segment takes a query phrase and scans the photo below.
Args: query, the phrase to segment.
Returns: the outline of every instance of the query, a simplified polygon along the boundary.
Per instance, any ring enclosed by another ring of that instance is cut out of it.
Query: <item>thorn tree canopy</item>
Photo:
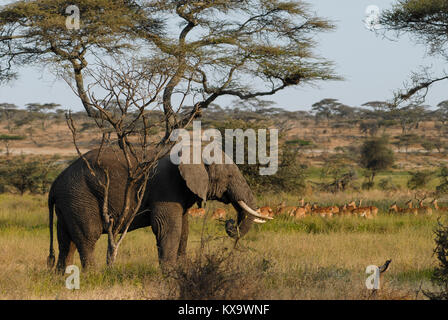
[[[444,0],[397,0],[394,4],[391,9],[383,11],[380,18],[380,22],[386,31],[395,31],[397,38],[403,34],[409,34],[416,43],[424,44],[428,49],[429,54],[440,57],[448,62],[448,1]],[[404,91],[396,94],[395,105],[416,95],[420,104],[424,99],[430,86],[437,82],[448,80],[448,75],[445,71],[438,75],[431,74],[428,68],[424,67],[421,71],[413,73],[411,77],[411,84],[407,85],[408,88]]]
[[[89,116],[96,116],[86,91],[86,69],[94,67],[88,61],[94,56],[104,59],[108,56],[118,55],[127,50],[134,50],[150,64],[170,63],[170,77],[163,91],[161,102],[166,118],[166,134],[169,135],[173,128],[185,125],[185,118],[192,115],[180,114],[183,102],[190,101],[194,107],[193,112],[206,108],[220,96],[228,95],[243,99],[247,99],[272,95],[288,87],[313,83],[323,80],[338,80],[331,62],[315,54],[315,36],[319,33],[333,30],[335,26],[331,22],[314,14],[309,4],[303,1],[275,0],[150,0],[143,1],[119,0],[34,0],[26,1],[20,0],[0,8],[0,76],[5,80],[15,74],[17,66],[50,64],[56,71],[69,70],[76,85],[76,93],[80,98]],[[67,17],[65,10],[71,4],[80,8],[80,30],[68,30],[65,25]]]

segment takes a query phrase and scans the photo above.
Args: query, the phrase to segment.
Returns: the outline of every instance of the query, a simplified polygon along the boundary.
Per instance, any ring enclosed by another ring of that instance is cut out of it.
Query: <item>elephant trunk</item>
[[[246,181],[237,182],[235,187],[228,190],[228,193],[231,199],[232,203],[238,214],[237,217],[237,223],[231,219],[226,222],[226,231],[229,236],[233,238],[241,238],[249,231],[253,223],[263,223],[272,218],[263,216],[258,212],[255,203],[254,197]]]

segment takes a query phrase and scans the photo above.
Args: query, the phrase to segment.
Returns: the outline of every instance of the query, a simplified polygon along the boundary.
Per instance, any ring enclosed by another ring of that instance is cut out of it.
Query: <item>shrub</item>
[[[421,145],[428,153],[432,152],[435,148],[436,150],[436,146],[434,142],[427,140],[426,140],[422,142]]]
[[[389,177],[387,178],[381,179],[379,183],[378,182],[378,186],[381,190],[388,191],[395,191],[400,189],[399,186],[395,185],[392,181],[391,177]]]
[[[307,142],[303,146],[303,140],[298,140],[283,145],[279,151],[278,158],[278,170],[276,174],[272,175],[260,175],[260,168],[262,167],[257,161],[257,164],[238,164],[239,168],[251,187],[256,193],[273,192],[278,192],[283,191],[288,192],[303,193],[306,187],[306,177],[305,172],[306,166],[298,162],[301,146],[306,147]],[[263,125],[256,124],[244,121],[228,121],[226,122],[219,122],[215,123],[216,128],[219,130],[224,138],[223,145],[225,145],[225,129],[235,129],[239,128],[243,130],[251,129],[255,130],[259,129],[263,129]],[[244,149],[245,155],[245,159],[247,159],[248,149],[246,144]],[[267,137],[267,150],[269,150],[270,137]],[[235,161],[236,153],[234,149],[234,156],[233,160]]]
[[[387,137],[384,136],[380,138],[374,138],[366,140],[361,147],[360,158],[360,165],[364,168],[368,170],[368,183],[366,183],[366,187],[371,188],[374,183],[374,179],[376,175],[379,171],[384,170],[390,167],[394,164],[394,154],[392,150],[388,146],[389,143]]]
[[[328,178],[332,180],[327,183],[321,183],[317,184],[320,190],[326,192],[333,192],[333,193],[346,190],[354,187],[354,184],[358,177],[357,173],[350,164],[348,158],[342,154],[338,154],[327,157],[329,158],[325,160],[325,163],[321,171],[321,179]]]
[[[412,190],[419,189],[421,189],[427,186],[427,184],[431,181],[432,177],[432,173],[427,171],[418,171],[416,172],[409,172],[410,176],[411,176],[407,184],[408,188]]]
[[[436,187],[436,193],[440,195],[441,194],[447,194],[448,192],[448,167],[444,166],[443,166],[440,171],[440,174],[437,176],[441,178],[441,182],[439,186]]]
[[[261,264],[262,270],[253,271],[246,262],[241,260],[243,258],[236,255],[236,251],[226,249],[219,248],[212,250],[199,249],[195,256],[186,258],[167,272],[168,279],[172,280],[170,297],[181,300],[239,300],[256,299],[260,291],[259,285],[260,281],[260,275],[266,268],[265,264]]]
[[[37,194],[43,194],[47,192],[53,180],[61,170],[60,165],[53,164],[54,159],[47,161],[40,159],[32,161],[28,161],[23,157],[15,157],[17,158],[0,161],[0,174],[1,178],[0,185],[2,185],[4,190],[9,187],[14,189],[22,195],[27,191]]]
[[[448,300],[448,226],[443,225],[439,219],[437,228],[435,231],[435,238],[436,246],[434,250],[434,254],[436,255],[439,262],[432,276],[431,280],[434,285],[440,289],[438,292],[428,292],[424,291],[425,295],[432,300]]]
[[[294,140],[289,140],[285,141],[285,144],[288,145],[294,145],[305,146],[309,146],[313,145],[313,142],[311,141],[299,139],[292,139]]]

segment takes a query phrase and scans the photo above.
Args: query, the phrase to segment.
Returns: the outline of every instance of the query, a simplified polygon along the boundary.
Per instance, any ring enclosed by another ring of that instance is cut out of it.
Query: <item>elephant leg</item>
[[[189,220],[188,215],[185,211],[182,218],[182,227],[180,241],[178,252],[178,257],[185,257],[186,255],[187,244],[189,231]]]
[[[94,252],[95,248],[96,241],[100,238],[98,236],[98,239],[94,240],[81,239],[76,245],[79,253],[82,267],[85,270],[89,269],[95,266]]]
[[[174,264],[177,260],[177,254],[178,254],[182,231],[182,217],[183,209],[179,204],[173,203],[172,204],[164,203],[163,205],[159,205],[154,209],[151,221],[152,229],[155,235],[157,243],[159,262],[162,268]]]
[[[58,218],[57,225],[57,236],[59,248],[59,252],[57,264],[57,271],[64,273],[67,266],[73,264],[73,259],[76,248],[74,243],[71,239],[69,234],[66,229],[63,222]]]

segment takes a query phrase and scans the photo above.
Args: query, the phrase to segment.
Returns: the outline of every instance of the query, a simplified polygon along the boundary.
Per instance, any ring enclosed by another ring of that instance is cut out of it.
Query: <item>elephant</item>
[[[231,203],[237,212],[237,221],[227,220],[225,224],[226,233],[233,238],[244,236],[254,223],[263,223],[270,219],[258,213],[253,192],[235,163],[211,164],[174,164],[168,155],[159,160],[148,180],[140,210],[130,225],[129,231],[150,226],[155,236],[157,245],[159,264],[162,265],[175,263],[179,257],[184,256],[186,252],[189,229],[187,210],[196,203],[200,204],[208,200],[216,200],[226,204]],[[59,252],[56,268],[63,273],[67,265],[72,265],[75,249],[79,252],[82,268],[85,269],[95,265],[93,254],[96,243],[102,234],[108,233],[102,221],[103,194],[104,190],[98,182],[98,178],[107,169],[109,173],[109,213],[114,217],[121,213],[124,203],[125,183],[127,176],[127,169],[122,152],[109,148],[101,150],[101,168],[97,166],[98,149],[91,150],[68,166],[55,180],[50,189],[48,198],[50,239],[50,253],[47,261],[50,268],[55,266],[55,252],[53,246],[53,217],[55,212],[57,217],[56,229]],[[96,173],[93,177],[91,169]]]

